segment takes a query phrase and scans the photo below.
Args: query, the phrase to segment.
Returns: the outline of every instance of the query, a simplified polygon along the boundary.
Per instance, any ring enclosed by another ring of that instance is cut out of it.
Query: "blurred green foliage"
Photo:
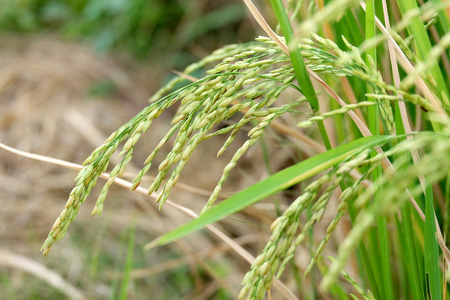
[[[38,0],[1,0],[0,5],[0,32],[22,33],[55,32],[67,38],[87,40],[99,51],[107,51],[113,49],[124,49],[139,58],[148,58],[154,53],[164,53],[169,47],[171,52],[178,52],[195,39],[209,33],[209,45],[213,41],[212,48],[219,47],[225,43],[236,42],[236,34],[232,32],[234,26],[239,25],[245,16],[245,9],[240,1],[205,1],[149,0]],[[216,30],[227,30],[225,35],[218,35]],[[217,41],[218,36],[222,36],[222,41]],[[214,50],[207,47],[208,51]],[[229,36],[228,42],[226,36]]]

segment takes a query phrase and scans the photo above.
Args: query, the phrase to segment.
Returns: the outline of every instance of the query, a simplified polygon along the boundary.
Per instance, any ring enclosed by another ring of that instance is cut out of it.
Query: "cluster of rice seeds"
[[[369,170],[362,176],[367,177],[372,170],[378,165],[379,165],[384,158],[393,156],[397,156],[395,170],[399,170],[401,163],[408,164],[410,159],[406,156],[405,161],[402,161],[403,157],[399,155],[403,153],[409,153],[412,151],[420,149],[435,144],[435,138],[431,135],[421,134],[420,137],[416,137],[412,139],[402,142],[394,146],[387,151],[379,153],[372,157],[363,160],[359,162],[359,166],[369,166]],[[359,197],[355,204],[358,207],[365,207],[370,201],[371,197]],[[341,197],[347,197],[345,189]],[[373,184],[369,189],[369,190],[373,190]],[[380,182],[384,180],[382,176]],[[358,180],[355,184],[358,184]],[[405,193],[402,190],[401,193]],[[419,185],[420,189],[422,187]],[[389,172],[393,172],[392,170]]]
[[[151,125],[153,120],[157,118],[162,112],[165,108],[163,104],[163,106],[157,106],[147,114],[143,115],[139,118],[136,118],[136,125],[129,136],[130,136],[120,152],[119,157],[123,157],[122,161],[113,168],[106,183],[103,187],[97,200],[94,208],[92,212],[92,216],[101,215],[106,197],[109,190],[116,178],[120,178],[123,176],[126,167],[131,160],[133,155],[134,148],[136,144],[141,136]]]
[[[344,42],[350,50],[350,53],[344,52],[332,41],[313,34],[313,38],[318,42],[314,43],[312,40],[304,39],[303,40],[308,46],[302,46],[303,48],[308,47],[310,52],[314,52],[316,57],[320,57],[320,60],[328,62],[327,63],[324,68],[327,72],[339,76],[357,76],[366,80],[372,85],[376,94],[387,95],[385,89],[396,89],[388,85],[383,81],[380,73],[379,73],[373,60],[369,57],[369,64],[365,63],[361,56],[360,50],[352,45],[343,37],[342,38]],[[385,99],[384,97],[377,97],[381,114],[390,132],[392,130],[394,121],[392,109],[390,105],[390,101]],[[329,54],[329,51],[335,53],[336,55]],[[323,50],[317,48],[317,46],[321,46]]]
[[[384,100],[386,102],[394,100],[404,101],[405,100],[410,102],[415,105],[417,105],[428,111],[432,111],[432,112],[436,110],[434,106],[427,100],[419,95],[410,93],[402,89],[399,89],[393,86],[388,84],[381,80],[375,79],[371,76],[359,70],[353,70],[353,75],[357,76],[363,80],[369,81],[374,85],[381,89],[389,91],[396,94],[402,95],[403,99],[389,95],[385,92],[377,94],[371,94],[369,93],[365,95],[368,97]]]
[[[77,215],[81,205],[85,201],[91,190],[95,185],[100,175],[106,171],[108,167],[111,155],[116,151],[120,143],[129,138],[123,148],[121,153],[124,157],[120,163],[114,167],[107,182],[103,187],[93,211],[92,215],[101,214],[105,198],[110,187],[116,178],[122,176],[126,166],[130,162],[133,152],[134,146],[143,132],[148,129],[153,119],[158,117],[165,107],[159,103],[155,103],[144,110],[114,133],[113,132],[103,145],[94,150],[90,156],[84,162],[85,167],[81,170],[75,179],[77,183],[71,193],[64,209],[55,222],[48,236],[41,249],[45,256],[49,252],[54,242],[62,239],[67,231],[70,224]]]
[[[213,69],[209,71],[210,75],[181,93],[182,103],[172,123],[179,131],[172,149],[164,161],[160,164],[156,178],[148,190],[149,194],[158,190],[172,167],[177,164],[163,188],[157,200],[161,208],[168,196],[172,187],[176,184],[182,170],[188,161],[193,151],[201,141],[218,133],[209,133],[213,126],[230,117],[238,111],[252,105],[239,123],[218,131],[222,133],[232,129],[231,136],[226,142],[219,154],[230,144],[241,127],[253,119],[248,117],[252,112],[260,110],[265,106],[270,106],[281,92],[292,84],[294,77],[285,72],[265,74],[261,75],[262,71],[270,66],[285,61],[285,56],[280,54],[277,58],[261,59],[278,52],[259,47],[227,58]],[[145,174],[150,168],[153,159],[158,151],[176,131],[172,128],[146,160],[145,165],[133,182],[133,188],[137,187]],[[234,157],[240,157],[254,141],[245,144],[239,153]],[[253,101],[254,97],[258,97],[266,93],[266,97],[260,102]],[[224,172],[229,172],[232,167],[228,167]],[[237,160],[231,162],[234,166]],[[199,131],[193,135],[194,130]],[[245,100],[239,101],[240,97]],[[265,127],[269,126],[266,121]],[[250,89],[246,85],[251,85]]]
[[[314,44],[312,40],[304,39],[302,40],[306,43],[299,46],[306,63],[313,71],[323,73],[330,74],[336,76],[351,76],[351,73],[347,69],[336,66],[337,57],[329,52],[333,51],[334,47],[324,48],[317,48],[321,45]],[[332,44],[337,47],[332,41],[326,40],[326,42]],[[342,52],[341,50],[337,50],[335,51]]]
[[[323,38],[315,34],[312,34],[315,41],[308,39],[302,39],[303,44],[300,48],[308,49],[309,54],[305,54],[307,58],[313,52],[317,64],[317,60],[321,61],[325,64],[324,71],[312,68],[313,70],[331,73],[336,76],[357,76],[370,83],[373,87],[378,97],[376,97],[380,110],[382,116],[386,122],[389,131],[392,130],[394,121],[392,109],[390,105],[390,100],[386,90],[395,91],[399,91],[395,87],[387,84],[383,81],[381,75],[377,70],[375,63],[373,61],[367,65],[364,61],[361,56],[360,50],[352,45],[342,36],[344,42],[350,50],[350,53],[342,51],[333,41]],[[424,98],[418,99],[418,96],[413,96],[412,103],[423,103],[429,107],[430,105]],[[411,95],[403,90],[399,93],[405,95],[405,99],[409,100],[408,96]]]
[[[314,213],[303,226],[302,230],[288,249],[288,251],[283,254],[283,259],[277,272],[276,277],[279,278],[283,273],[285,268],[289,262],[294,256],[297,248],[302,243],[308,232],[312,227],[316,223],[320,221],[325,211],[325,207],[327,204],[332,194],[335,189],[339,184],[343,178],[338,177],[334,179],[335,171],[333,170],[328,174],[320,178],[320,179],[309,186],[308,189],[315,189],[320,190],[324,184],[330,182],[330,184],[321,196],[313,206],[310,210]]]
[[[80,172],[76,186],[71,193],[65,209],[55,223],[42,249],[47,254],[54,241],[63,237],[70,223],[75,217],[81,204],[85,199],[101,174],[107,170],[110,156],[114,153],[121,142],[128,138],[121,152],[122,160],[111,172],[110,178],[104,186],[91,215],[101,214],[106,196],[110,187],[116,178],[121,176],[132,157],[135,145],[142,134],[163,111],[177,102],[181,101],[181,107],[173,122],[173,126],[149,156],[133,182],[132,189],[136,188],[150,168],[154,158],[163,145],[178,131],[173,149],[159,167],[159,172],[148,193],[158,190],[172,167],[177,164],[168,181],[164,186],[159,201],[163,204],[196,146],[203,140],[216,134],[231,131],[230,137],[219,152],[219,155],[226,149],[242,126],[255,119],[260,119],[259,123],[249,134],[250,138],[238,151],[225,169],[219,182],[205,209],[211,207],[230,171],[245,151],[258,140],[272,120],[292,107],[286,106],[272,111],[270,107],[277,99],[281,92],[289,87],[295,87],[292,83],[295,77],[291,65],[287,62],[289,58],[266,38],[259,38],[265,43],[266,47],[241,48],[237,46],[226,48],[213,54],[198,65],[194,65],[186,70],[189,72],[234,51],[234,55],[226,58],[213,69],[209,71],[210,75],[158,100],[152,99],[153,103],[108,138],[106,142],[94,151],[85,162],[86,167]],[[209,133],[214,125],[230,117],[236,112],[244,109],[248,109],[243,118],[236,124],[215,133]],[[277,70],[272,67],[282,64]],[[261,101],[254,101],[264,95]],[[327,56],[322,52],[322,59]],[[309,55],[312,61],[314,56]],[[315,62],[320,62],[318,57]],[[264,73],[269,68],[273,69]],[[244,52],[238,52],[245,48]]]
[[[93,161],[89,163],[80,171],[75,179],[77,182],[70,194],[64,209],[54,223],[50,232],[41,249],[45,256],[49,252],[54,242],[63,238],[66,233],[71,222],[75,219],[82,204],[85,201],[91,190],[95,185],[99,176],[107,169],[110,157],[116,150],[121,140],[123,140],[128,135],[122,131],[118,131],[121,133],[118,138],[113,137],[118,134],[113,134],[106,143],[98,148],[91,154],[90,159]]]
[[[351,110],[353,110],[364,107],[376,105],[378,104],[374,102],[363,101],[365,102],[360,102],[356,104],[351,104],[347,105],[335,110],[321,114],[322,115],[317,115],[307,120],[301,122],[296,125],[299,127],[308,127],[314,125],[316,122],[325,120],[325,119],[336,116],[337,115],[344,114]]]
[[[314,198],[317,192],[312,191],[308,191],[294,201],[284,214],[275,220],[271,227],[272,235],[268,243],[262,253],[254,261],[249,272],[245,276],[242,282],[243,287],[239,295],[239,299],[262,299],[267,290],[271,288],[273,280],[282,259],[282,255],[288,251],[294,239],[299,227],[299,217],[301,213]]]
[[[386,90],[394,88],[385,83],[382,78],[380,73],[378,72],[376,64],[370,56],[368,58],[368,64],[365,63],[358,48],[352,45],[342,36],[343,41],[350,50],[352,54],[345,53],[341,51],[339,57],[337,64],[347,70],[353,75],[367,81],[372,87],[376,94],[387,95]],[[394,119],[392,109],[390,105],[390,101],[386,100],[383,98],[378,98],[379,107],[382,117],[385,121],[387,127],[390,133],[393,129]],[[330,43],[322,38],[317,37],[321,43]]]
[[[66,233],[71,222],[75,219],[82,204],[90,193],[91,189],[95,186],[99,176],[107,170],[111,156],[117,149],[120,143],[129,138],[123,149],[122,154],[124,158],[113,170],[110,178],[103,188],[92,214],[101,214],[105,197],[111,185],[115,179],[123,174],[124,169],[131,159],[133,149],[140,136],[150,125],[152,119],[157,118],[166,107],[168,103],[155,103],[145,109],[134,118],[128,122],[111,135],[101,146],[94,150],[88,158],[84,162],[85,167],[81,170],[75,179],[78,182],[70,194],[65,207],[56,220],[50,232],[41,249],[45,256],[49,252],[54,242],[63,238]]]
[[[165,184],[157,200],[160,205],[160,210],[168,197],[171,189],[177,182],[179,178],[181,172],[184,167],[187,163],[196,146],[203,140],[205,135],[211,128],[214,124],[210,124],[210,126],[203,128],[189,140],[189,145],[184,149],[180,146],[176,145],[174,148],[175,152],[169,157],[160,165],[159,172],[156,179],[149,189],[149,193],[153,192],[153,191],[158,189],[161,183],[161,180],[165,178],[173,164],[177,164],[169,179]]]
[[[249,271],[244,278],[242,283],[243,287],[239,295],[239,299],[262,299],[266,291],[270,289],[274,276],[278,277],[283,271],[287,261],[287,257],[292,257],[299,239],[296,235],[300,225],[299,220],[300,215],[310,204],[316,197],[319,190],[326,184],[332,180],[334,170],[323,176],[309,185],[303,194],[299,197],[287,208],[285,212],[272,223],[271,228],[272,234],[263,252],[256,258]],[[300,235],[302,240],[306,233],[315,221],[310,220],[304,226]]]
[[[393,210],[397,210],[410,196],[404,192],[404,188],[408,187],[410,194],[414,197],[421,194],[424,188],[420,185],[411,185],[412,178],[417,178],[422,175],[426,178],[428,185],[446,177],[450,168],[450,152],[449,135],[443,136],[438,139],[430,139],[428,144],[425,147],[429,149],[428,154],[422,158],[420,162],[411,167],[408,160],[405,156],[398,158],[394,164],[395,169],[400,171],[396,174],[393,172],[387,174],[387,176],[381,180],[378,186],[383,188],[381,196],[384,196],[374,208],[376,214],[388,214]],[[355,203],[359,206],[364,202],[367,202],[367,196]],[[392,185],[392,180],[396,181],[396,185]],[[405,157],[404,161],[401,159]],[[404,152],[411,150],[409,149]]]
[[[179,153],[183,146],[187,143],[193,132],[193,127],[189,126],[197,110],[200,109],[202,101],[194,101],[189,108],[191,114],[185,114],[180,117],[178,121],[176,119],[172,122],[173,126],[160,141],[153,151],[149,155],[144,163],[143,167],[133,181],[132,190],[136,189],[139,185],[143,177],[149,170],[155,157],[159,151],[179,129],[179,133],[175,141],[174,146],[166,158],[160,165],[158,169],[162,171],[175,162],[175,158]],[[201,85],[201,81],[197,83],[193,84],[179,93],[178,98],[184,101],[186,95],[194,95],[195,90]],[[149,190],[150,195],[154,190],[159,188],[163,174],[158,174],[159,176]]]
[[[64,209],[54,223],[51,230],[41,248],[44,255],[47,255],[55,241],[62,239],[66,233],[71,222],[75,219],[82,204],[86,199],[91,189],[95,186],[98,176],[104,171],[103,168],[98,168],[94,171],[93,165],[88,165],[79,172],[77,183],[70,194]]]
[[[74,220],[77,215],[82,203],[85,201],[90,191],[95,186],[98,176],[105,170],[101,166],[94,169],[94,165],[88,165],[80,171],[77,177],[77,183],[71,192],[65,207],[58,218],[56,219],[48,236],[41,248],[41,251],[43,251],[44,255],[48,254],[54,242],[63,238],[66,233],[70,223]],[[104,162],[107,166],[107,161]]]
[[[174,144],[174,146],[165,159],[160,165],[158,169],[159,173],[147,192],[151,193],[158,190],[162,182],[166,177],[173,165],[177,164],[169,179],[164,186],[162,192],[157,201],[162,206],[167,198],[171,189],[177,182],[181,172],[196,147],[205,139],[208,132],[212,129],[214,125],[231,116],[227,107],[234,99],[231,95],[227,94],[227,88],[232,89],[236,87],[222,87],[220,92],[216,93],[214,97],[207,97],[199,101],[188,101],[185,107],[174,120],[175,126],[179,125],[180,129]],[[145,167],[135,180],[136,184],[148,169],[151,162],[156,153],[151,154],[147,160]],[[161,146],[166,142],[169,137],[169,135],[162,140]],[[193,97],[198,96],[198,93],[193,93]],[[199,131],[193,135],[194,130]],[[222,96],[221,99],[216,95]]]
[[[203,208],[201,214],[205,213],[207,211],[213,206],[221,191],[224,183],[228,177],[231,170],[236,166],[237,162],[250,147],[261,138],[262,135],[269,126],[272,121],[281,115],[289,111],[294,107],[299,105],[303,100],[293,102],[278,108],[271,108],[262,111],[257,109],[265,102],[270,104],[273,99],[277,99],[280,93],[290,85],[286,81],[286,84],[275,89],[274,88],[275,93],[270,93],[262,103],[257,103],[249,109],[243,118],[238,122],[230,135],[218,153],[218,156],[222,154],[234,139],[240,128],[253,120],[258,120],[258,124],[248,132],[249,139],[235,152],[232,158],[223,171],[220,179],[209,199],[207,203]],[[292,82],[293,78],[290,79]]]
[[[313,206],[311,209],[313,214],[303,226],[302,230],[286,253],[277,273],[275,277],[280,277],[283,272],[286,265],[294,256],[297,248],[303,241],[311,227],[322,218],[325,207],[329,200],[331,195],[335,189],[349,172],[353,169],[366,163],[367,157],[371,151],[366,149],[360,151],[348,158],[341,164],[339,168],[335,168],[326,175],[310,185],[307,189],[311,189],[320,190],[325,182],[330,182],[330,184],[322,195]],[[307,275],[333,233],[340,219],[345,213],[349,197],[350,197],[356,193],[360,182],[365,178],[370,175],[374,167],[372,167],[363,175],[366,176],[362,178],[344,192],[342,198],[344,203],[339,206],[335,220],[331,223],[327,229],[326,237],[324,239],[317,249],[305,271],[305,276]],[[380,156],[378,162],[382,159]],[[336,179],[332,180],[333,176]]]
[[[150,194],[158,190],[162,182],[165,178],[173,165],[177,164],[180,160],[184,146],[188,143],[191,137],[193,132],[192,128],[187,128],[186,124],[183,125],[185,126],[181,126],[173,147],[164,160],[160,164],[158,167],[158,173],[154,181],[148,189],[148,193]]]
[[[303,226],[302,230],[286,253],[276,276],[280,277],[289,261],[294,257],[296,249],[303,241],[306,236],[307,232],[311,229],[313,225],[321,220],[325,211],[325,208],[329,201],[334,191],[339,185],[348,173],[353,169],[361,165],[372,150],[363,149],[350,156],[342,162],[338,168],[335,168],[327,174],[323,176],[308,186],[306,190],[315,191],[319,191],[327,182],[329,185],[311,208],[312,215]],[[306,277],[307,272],[305,272]]]
[[[445,4],[438,2],[429,2],[417,8],[409,10],[406,14],[403,15],[401,20],[392,27],[389,31],[389,33],[409,60],[417,63],[415,67],[417,72],[408,75],[402,83],[401,88],[402,94],[408,90],[413,83],[417,73],[422,74],[426,74],[426,70],[430,68],[438,59],[443,50],[448,46],[448,38],[445,34],[436,46],[433,47],[434,49],[430,51],[429,55],[425,58],[426,62],[421,62],[411,50],[410,44],[414,39],[413,34],[403,39],[398,32],[402,32],[410,25],[412,20],[417,17],[422,18],[424,22],[428,22],[424,25],[425,30],[434,24],[437,17],[436,12],[445,7]],[[387,40],[387,36],[383,34],[379,34],[378,36],[370,40],[365,41],[361,47],[364,50],[374,47]],[[434,90],[435,94],[442,98],[443,103],[448,103],[446,96],[442,96],[440,92],[436,87],[434,80],[428,80],[428,86]]]
[[[259,60],[265,56],[275,52],[266,50],[264,54],[257,56],[258,60],[253,56],[243,61],[239,60],[233,64],[231,62],[254,54],[257,49],[228,58],[208,73],[219,75],[210,82],[204,82],[200,90],[193,93],[203,95],[205,90],[211,95],[211,89],[215,88],[217,92],[215,96],[208,98],[213,101],[205,101],[205,106],[201,112],[197,111],[195,119],[190,127],[201,131],[195,139],[184,152],[182,162],[174,171],[163,191],[161,199],[166,199],[171,187],[178,179],[179,173],[189,158],[193,150],[202,140],[217,134],[232,131],[230,135],[217,155],[221,155],[234,139],[238,131],[246,124],[259,116],[258,112],[264,107],[270,107],[282,91],[291,86],[295,76],[283,71],[273,70],[266,74],[261,74],[262,70],[273,64],[284,62],[285,58],[283,54],[276,59]],[[263,119],[258,127],[249,134],[250,138],[235,154],[233,158],[224,170],[223,175],[204,210],[205,211],[212,206],[220,191],[223,184],[232,168],[236,165],[237,161],[250,146],[256,142],[273,119],[281,112],[285,112],[289,106],[278,109],[274,112],[270,113]],[[252,105],[238,123],[214,133],[207,134],[214,125],[230,117],[237,111],[249,106]],[[193,107],[198,107],[195,101],[186,101],[185,107],[181,109],[174,122],[182,122],[190,114]],[[266,93],[262,101],[258,102],[252,101],[254,97],[258,97]],[[237,101],[243,97],[251,100]],[[250,89],[244,86],[252,83]],[[155,190],[152,185],[149,192]],[[157,177],[156,188],[160,179]],[[281,82],[280,86],[276,85]]]
[[[337,208],[336,215],[332,222],[328,226],[326,231],[326,235],[322,241],[317,248],[309,264],[305,270],[304,275],[305,277],[310,272],[316,261],[321,254],[326,244],[327,244],[340,220],[345,214],[347,210],[349,200],[353,199],[359,190],[360,184],[362,181],[369,177],[373,170],[379,165],[379,160],[377,163],[370,165],[370,168],[364,173],[362,177],[349,187],[344,190],[341,194],[340,198],[341,202]],[[361,166],[369,155],[370,151],[363,151],[362,153],[348,163],[341,166],[336,174],[342,180],[350,171],[356,167]],[[336,180],[333,185],[340,183],[340,180]],[[320,203],[320,200],[317,202]]]
[[[212,53],[201,60],[188,66],[182,73],[188,75],[195,71],[205,67],[208,64],[213,62],[222,60],[229,57],[251,50],[256,52],[256,50],[262,49],[256,45],[254,41],[249,43],[228,45],[224,47],[214,51]],[[182,76],[178,76],[170,81],[156,92],[148,101],[152,103],[161,99],[163,95],[172,90],[175,86],[177,84],[187,79]],[[266,49],[268,48],[264,48],[263,51]]]
[[[384,82],[380,74],[373,63],[368,66],[361,56],[360,50],[352,45],[342,36],[344,42],[350,50],[350,52],[346,52],[342,50],[332,41],[321,37],[313,33],[312,35],[313,39],[302,38],[299,46],[305,59],[305,63],[314,71],[324,73],[328,73],[337,76],[356,76],[370,83],[374,88],[376,94],[367,94],[367,97],[375,98],[380,105],[380,112],[389,130],[392,130],[394,120],[390,101],[395,100],[405,100],[420,106],[428,111],[435,111],[433,105],[424,98],[416,94],[410,94],[406,88],[397,88]],[[269,39],[264,37],[260,37],[256,40],[263,42],[272,47],[276,47],[275,43]],[[403,99],[388,95],[386,91],[402,95]],[[439,46],[435,52],[442,51],[442,46]]]
[[[380,73],[374,71],[373,75],[362,72],[359,70],[354,70],[353,75],[360,77],[360,78],[369,82],[375,87],[376,94],[366,94],[367,97],[378,99],[381,103],[380,109],[381,115],[385,120],[388,127],[393,125],[393,120],[392,109],[389,103],[391,100],[401,101],[405,100],[421,107],[427,111],[435,111],[435,107],[427,100],[420,95],[408,92],[410,87],[405,82],[401,82],[400,89],[383,81]],[[433,83],[429,82],[429,86],[434,90],[435,94],[441,96]],[[399,98],[395,96],[388,95],[387,90],[394,94],[402,95],[403,98]],[[412,75],[413,78],[416,75]]]
[[[351,76],[352,74],[345,69],[337,67],[335,63],[337,59],[336,56],[327,51],[318,48],[316,43],[309,39],[302,39],[299,48],[301,52],[307,66],[316,72],[331,74],[335,76]],[[275,43],[271,39],[264,37],[260,37],[256,40],[263,42],[271,47],[277,47]],[[343,52],[331,41],[327,40],[332,46],[333,44],[333,49],[337,49],[336,51]],[[332,50],[329,46],[327,49]],[[284,38],[280,37],[281,41]],[[293,67],[289,65],[291,68]]]

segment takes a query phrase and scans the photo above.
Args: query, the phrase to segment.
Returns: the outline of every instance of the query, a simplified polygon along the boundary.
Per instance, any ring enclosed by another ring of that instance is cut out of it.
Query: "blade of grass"
[[[102,246],[102,239],[106,236],[106,232],[111,220],[111,215],[106,215],[99,227],[96,236],[95,240],[93,242],[92,250],[90,251],[89,272],[90,278],[94,281],[98,279],[97,277],[99,272],[100,259],[99,258],[101,254]]]
[[[449,238],[450,228],[450,174],[447,178],[445,188],[445,193],[444,200],[445,198],[444,208],[443,225],[443,231],[447,233],[444,237],[447,242]]]
[[[386,217],[381,217],[377,220],[379,239],[380,243],[381,259],[381,265],[382,275],[384,290],[384,299],[394,299],[394,296],[392,284],[391,268],[389,250],[387,228],[387,222]]]
[[[241,191],[220,203],[198,218],[158,238],[152,242],[146,245],[146,249],[169,243],[206,226],[207,225],[222,219],[255,203],[275,193],[283,190],[335,165],[359,149],[377,146],[387,141],[392,139],[392,137],[383,136],[362,138],[317,155],[279,172]]]
[[[319,111],[319,103],[313,86],[304,63],[303,57],[299,48],[295,46],[295,49],[289,51],[289,53],[296,77],[299,85],[304,95],[307,99],[312,107],[313,111]],[[285,9],[281,0],[271,0],[271,3],[280,26],[287,43],[288,44],[292,41],[293,31],[286,13]]]
[[[410,283],[414,282],[411,278],[412,275],[409,255],[408,244],[406,241],[405,234],[403,230],[403,226],[398,214],[394,216],[397,229],[393,246],[396,248],[396,257],[402,258],[395,261],[394,263],[398,272],[398,280],[399,284],[396,286],[396,290],[401,293],[396,293],[405,299],[417,299],[415,296],[414,287],[410,288]]]
[[[406,205],[401,209],[402,217],[402,226],[405,234],[405,238],[406,246],[404,247],[405,251],[407,257],[411,272],[410,288],[412,292],[413,298],[417,300],[424,299],[423,286],[421,283],[419,272],[417,265],[418,264],[413,232],[411,221],[411,215],[410,204],[406,202]]]
[[[374,267],[372,266],[373,260],[371,260],[366,247],[363,241],[361,241],[358,246],[358,250],[362,258],[363,265],[366,272],[370,287],[371,287],[372,291],[377,299],[380,299],[381,292],[375,277]],[[350,218],[353,225],[355,223],[357,215],[356,209],[352,201],[350,201],[348,209]]]
[[[123,300],[128,299],[128,286],[130,282],[130,274],[132,269],[134,249],[135,243],[134,243],[136,231],[136,221],[133,221],[133,224],[132,224],[128,234],[128,241],[126,259],[123,275],[120,295],[117,299]]]
[[[374,268],[378,271],[376,276],[381,286],[380,291],[383,299],[394,300],[393,291],[389,257],[389,250],[387,234],[386,217],[382,216],[377,218],[378,238],[378,243],[374,244],[375,240],[371,239],[372,249],[376,250],[375,244],[379,244],[381,263],[381,268]],[[369,40],[374,38],[376,34],[375,29],[375,19],[376,15],[375,8],[375,0],[370,0],[366,2],[365,27],[365,39]],[[369,120],[369,128],[372,134],[376,136],[380,134],[379,119],[379,113],[378,106],[372,106],[368,108]],[[377,53],[376,52],[376,46],[366,52],[366,62],[369,66],[371,60],[376,64]],[[377,181],[382,173],[382,169],[380,165],[374,169],[372,176],[373,182]],[[377,201],[378,197],[378,191],[375,191],[374,196],[374,201]],[[373,92],[372,88],[369,83],[367,86],[368,91]],[[374,98],[369,98],[368,101],[376,102]],[[372,157],[376,155],[375,150],[371,155]]]
[[[437,236],[435,218],[435,213],[433,203],[433,193],[432,188],[429,184],[426,189],[425,196],[425,271],[428,275],[429,280],[428,284],[432,300],[441,300],[442,298],[441,280],[440,276],[439,257],[439,246],[437,242]]]

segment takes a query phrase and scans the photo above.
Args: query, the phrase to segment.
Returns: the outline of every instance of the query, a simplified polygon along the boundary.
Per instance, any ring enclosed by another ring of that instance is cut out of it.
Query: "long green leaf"
[[[425,270],[428,276],[428,281],[430,293],[433,300],[441,300],[443,297],[442,293],[441,284],[439,261],[439,246],[437,240],[437,235],[435,219],[435,213],[433,203],[433,194],[432,187],[428,185],[425,191]]]
[[[130,275],[133,263],[134,250],[135,244],[134,242],[136,233],[136,221],[134,220],[129,230],[128,237],[128,243],[126,257],[126,261],[125,263],[123,275],[120,294],[118,298],[120,300],[124,300],[128,298],[128,287],[130,283]]]
[[[207,225],[222,219],[251,205],[267,197],[292,186],[320,172],[336,165],[350,155],[363,148],[371,148],[384,143],[394,138],[389,136],[373,136],[359,139],[326,152],[317,155],[276,173],[273,175],[241,191],[229,198],[225,200],[196,219],[160,237],[146,246],[147,249],[159,245],[163,245],[178,239],[204,227]]]

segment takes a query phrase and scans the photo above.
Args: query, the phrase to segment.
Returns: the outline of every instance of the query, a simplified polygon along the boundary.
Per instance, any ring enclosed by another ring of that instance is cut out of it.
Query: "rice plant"
[[[443,299],[448,296],[449,266],[450,253],[448,247],[450,192],[450,69],[449,50],[450,40],[449,1],[427,1],[419,5],[414,0],[380,1],[287,1],[287,6],[280,0],[271,1],[277,24],[273,23],[274,32],[251,1],[245,0],[245,4],[266,34],[251,42],[226,46],[187,68],[152,97],[149,105],[116,131],[86,159],[67,202],[41,249],[46,256],[55,242],[63,238],[101,175],[108,171],[111,154],[120,150],[121,162],[112,167],[92,212],[92,216],[102,214],[110,186],[124,174],[141,136],[152,129],[152,122],[171,106],[178,107],[171,128],[153,149],[130,185],[132,190],[139,188],[143,177],[150,171],[155,157],[167,142],[173,146],[157,167],[157,175],[147,191],[162,209],[197,146],[207,139],[223,134],[228,137],[217,155],[221,155],[234,141],[239,132],[245,131],[248,138],[233,155],[198,218],[150,243],[147,249],[171,242],[300,183],[304,186],[270,227],[271,235],[243,278],[240,299],[261,299],[268,293],[271,298],[274,283],[289,269],[300,269],[292,262],[299,247],[306,243],[312,249],[309,264],[300,272],[320,279],[320,289],[310,288],[317,295],[331,295],[336,298],[373,299]],[[287,135],[293,130],[302,136],[302,141],[323,142],[326,151],[311,156],[264,179],[218,203],[223,185],[244,154],[262,139],[271,127],[281,129],[278,135]],[[338,226],[348,214],[352,227],[329,260],[325,251]],[[326,213],[334,216],[324,231],[314,230]],[[351,277],[346,270],[352,260],[356,262],[359,273]],[[294,290],[282,294],[291,299],[310,297],[309,291],[295,296]],[[188,75],[195,71],[203,71],[203,77],[196,79]],[[330,200],[338,201],[336,211],[330,211]],[[308,236],[322,234],[319,244]],[[174,90],[175,86],[183,81],[184,87]]]

